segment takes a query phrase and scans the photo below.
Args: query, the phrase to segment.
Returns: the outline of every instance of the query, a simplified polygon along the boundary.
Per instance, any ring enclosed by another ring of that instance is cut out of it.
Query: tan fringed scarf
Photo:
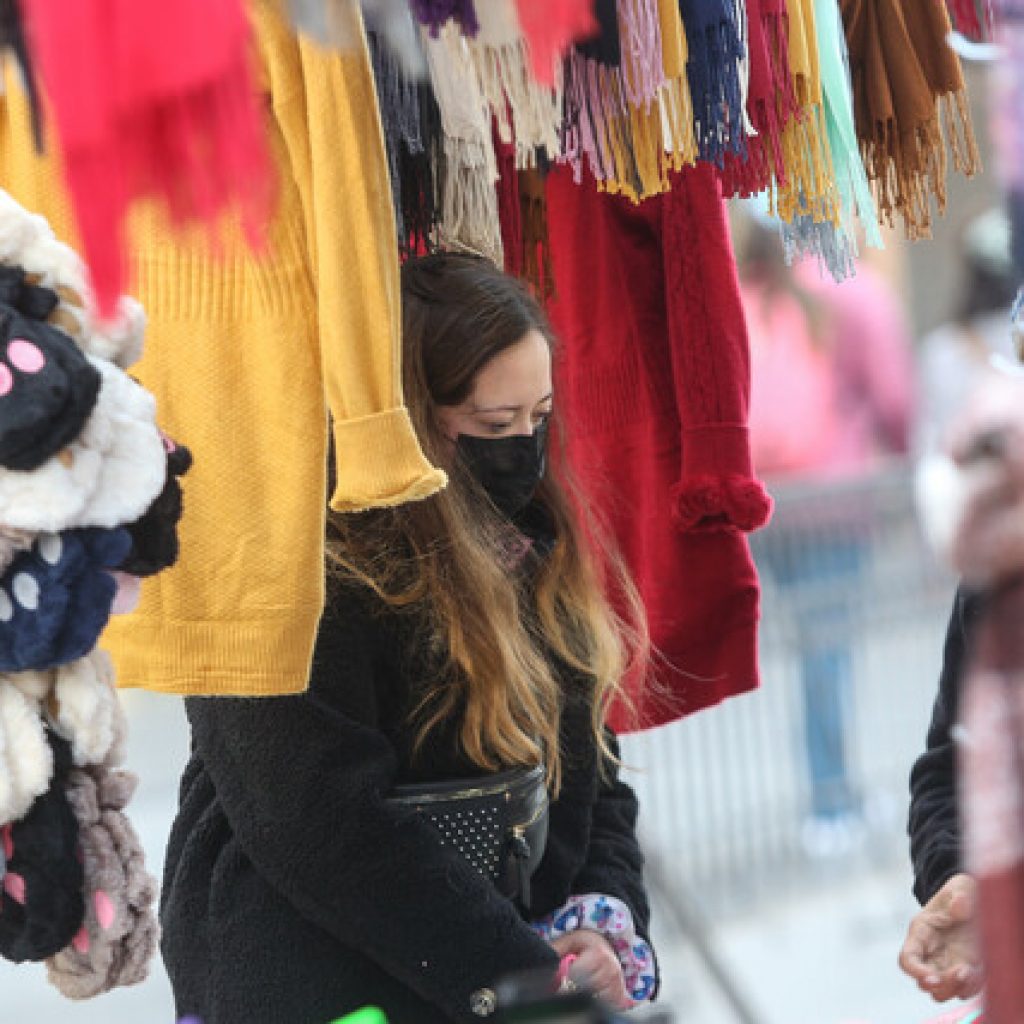
[[[940,214],[945,211],[948,144],[955,168],[970,177],[980,169],[980,159],[972,127],[960,62],[945,40],[952,26],[942,0],[914,0],[909,4],[894,0],[840,0],[850,56],[857,132],[867,172],[873,183],[881,216],[892,226],[896,212],[903,218],[908,239],[929,237],[931,224],[930,196],[934,194]]]
[[[535,166],[538,151],[543,152],[548,160],[554,160],[559,156],[562,109],[561,90],[543,87],[533,77],[529,51],[513,0],[488,0],[476,6],[479,28],[477,36],[467,42],[482,92],[495,118],[500,140],[506,144],[515,144],[515,167],[522,169]]]
[[[431,84],[440,110],[444,137],[445,169],[441,219],[441,241],[448,247],[468,250],[487,256],[500,268],[504,263],[496,187],[498,170],[492,133],[490,108],[482,93],[468,45],[457,27],[449,23],[433,38],[423,33]]]
[[[791,117],[782,134],[782,163],[786,170],[786,181],[778,183],[775,198],[778,215],[787,223],[799,216],[809,216],[815,221],[839,225],[840,211],[839,197],[825,121],[823,92],[820,72],[813,0],[787,0],[788,22],[788,55],[793,87],[800,112],[799,117]]]

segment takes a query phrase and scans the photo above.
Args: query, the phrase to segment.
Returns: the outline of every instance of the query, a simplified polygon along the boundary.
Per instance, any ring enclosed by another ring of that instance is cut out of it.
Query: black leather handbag
[[[548,796],[543,765],[529,769],[516,769],[479,778],[397,786],[389,798],[392,802],[410,807],[425,817],[437,831],[443,845],[452,847],[482,875],[492,880],[500,892],[528,909],[530,904],[530,879],[543,857],[548,831]]]

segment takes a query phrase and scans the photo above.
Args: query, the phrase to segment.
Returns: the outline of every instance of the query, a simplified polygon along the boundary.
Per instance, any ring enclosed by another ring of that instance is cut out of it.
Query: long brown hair
[[[448,253],[408,261],[402,271],[404,396],[426,457],[449,471],[449,488],[427,500],[355,515],[333,515],[329,552],[338,570],[370,586],[392,609],[414,608],[425,616],[429,636],[443,673],[416,708],[417,748],[438,724],[461,711],[460,743],[473,764],[489,769],[546,762],[552,788],[557,789],[562,765],[558,737],[563,693],[550,656],[568,664],[593,706],[593,731],[601,749],[607,751],[603,728],[604,711],[625,673],[647,654],[646,624],[636,591],[617,558],[603,558],[600,572],[589,548],[602,534],[596,522],[579,523],[586,505],[570,497],[562,458],[551,458],[534,500],[550,522],[554,545],[527,586],[522,573],[509,570],[509,523],[501,518],[453,452],[439,424],[438,407],[459,405],[470,396],[478,372],[493,358],[536,329],[552,344],[552,335],[542,311],[525,288],[481,257]],[[620,618],[604,597],[609,585],[624,613]]]

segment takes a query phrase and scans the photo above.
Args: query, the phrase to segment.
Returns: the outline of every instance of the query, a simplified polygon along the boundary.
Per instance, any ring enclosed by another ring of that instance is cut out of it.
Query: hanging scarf
[[[743,42],[743,30],[733,0],[680,0],[680,8],[689,49],[688,76],[694,112],[697,143],[701,159],[722,166],[725,154],[731,152],[739,156],[745,155],[746,135],[744,127],[743,93],[740,74],[740,62],[746,58]]]
[[[519,19],[528,47],[533,77],[539,85],[554,88],[557,78],[557,65],[575,40],[587,37],[596,30],[597,24],[594,17],[592,0],[515,0]]]
[[[211,224],[226,210],[239,205],[249,240],[256,244],[272,207],[271,168],[266,150],[262,114],[251,74],[250,31],[240,0],[177,0],[153,5],[132,0],[24,0],[23,9],[29,36],[59,134],[65,174],[101,312],[111,314],[125,275],[124,218],[132,201],[153,195],[166,201],[173,221],[180,224],[195,219]]]
[[[467,42],[453,25],[447,25],[436,37],[425,40],[431,82],[441,115],[444,134],[445,178],[442,197],[441,238],[447,246],[488,256],[499,268],[504,264],[495,186],[498,174],[493,142],[490,111],[479,86]]]
[[[533,287],[538,298],[545,302],[554,297],[554,281],[549,233],[545,181],[541,171],[531,169],[519,172],[520,216],[523,250],[522,275]]]
[[[633,155],[629,126],[629,116],[621,73],[622,54],[615,0],[596,0],[595,11],[599,27],[594,37],[576,45],[565,61],[563,86],[564,104],[561,146],[562,160],[572,165],[575,181],[582,181],[584,161],[598,182],[628,182],[638,193],[642,188]]]
[[[667,188],[666,160],[660,98],[666,81],[659,0],[624,0],[619,4],[598,0],[596,11],[601,29],[595,38],[577,46],[565,63],[564,114],[561,145],[563,161],[572,165],[576,181],[582,180],[584,161],[602,189],[624,194],[636,202]],[[680,151],[684,151],[686,136],[682,129],[673,131]]]
[[[431,86],[429,82],[418,85],[417,93],[422,151],[414,152],[403,146],[400,156],[399,174],[401,185],[402,217],[408,240],[408,255],[422,255],[436,250],[440,244],[440,229],[442,210],[442,198],[445,193],[447,177],[444,136],[440,111]]]
[[[783,134],[783,161],[786,171],[785,180],[780,182],[775,195],[775,208],[782,220],[788,223],[807,215],[815,223],[839,224],[839,201],[824,111],[824,98],[818,49],[814,0],[787,0],[788,20],[788,52],[794,93],[800,108],[800,116],[789,120]]]
[[[784,184],[786,179],[782,138],[785,125],[801,116],[789,63],[787,0],[747,0],[748,25],[749,85],[746,109],[754,131],[747,139],[747,151],[744,158],[727,152],[721,177],[724,195],[749,196],[762,192],[774,182]]]
[[[515,167],[523,168],[535,165],[538,151],[551,161],[558,155],[562,103],[560,93],[536,83],[530,72],[530,55],[518,18],[514,0],[489,0],[479,8],[479,31],[469,47],[482,93],[497,124],[498,136],[503,144],[514,146]]]
[[[623,53],[622,77],[627,102],[628,132],[634,165],[640,186],[638,191],[630,181],[610,182],[606,186],[610,191],[623,193],[635,203],[669,189],[668,169],[681,165],[685,156],[695,160],[695,146],[692,129],[692,109],[687,88],[670,85],[665,67],[665,49],[662,37],[662,14],[656,0],[625,0],[619,6],[619,22]],[[666,141],[663,99],[679,108],[688,107],[691,113],[685,131],[669,128],[677,138]],[[682,37],[682,26],[677,13],[675,26],[669,26]],[[679,153],[672,152],[678,144]],[[685,75],[680,75],[681,82],[685,81]]]
[[[662,58],[665,80],[659,99],[663,133],[662,148],[664,159],[669,169],[677,171],[696,162],[698,154],[694,126],[693,108],[687,73],[688,45],[677,0],[658,0],[662,52]]]
[[[853,80],[854,110],[858,136],[869,178],[873,181],[881,217],[891,225],[898,212],[911,239],[929,236],[931,221],[930,196],[934,196],[941,214],[946,204],[947,144],[952,152],[955,168],[970,177],[981,167],[971,124],[960,61],[945,41],[951,27],[945,7],[935,1],[901,5],[897,0],[841,0]]]
[[[846,48],[838,8],[833,0],[816,0],[816,30],[822,77],[825,121],[839,199],[839,225],[815,220],[807,215],[800,216],[783,228],[783,239],[788,261],[792,262],[798,255],[816,255],[837,282],[854,276],[857,251],[856,220],[859,213],[868,245],[879,249],[883,245],[874,202],[858,147],[853,117]]]
[[[524,252],[518,175],[515,164],[515,153],[513,144],[501,141],[496,122],[494,128],[494,144],[499,176],[496,189],[504,257],[504,269],[506,273],[518,278],[523,276]]]
[[[660,16],[657,3],[650,0],[620,0],[618,7],[621,45],[623,50],[623,79],[627,101],[636,108],[645,108],[654,101],[666,78],[663,62],[660,21]]]
[[[416,85],[407,77],[390,50],[375,32],[367,30],[367,36],[389,169],[389,175],[399,248],[401,252],[408,246],[408,234],[403,215],[402,196],[401,159],[403,148],[414,154],[422,152],[423,147],[419,127],[419,104]]]
[[[473,0],[408,0],[415,18],[428,30],[431,38],[437,38],[444,26],[453,21],[465,36],[473,37],[479,29],[477,12]]]

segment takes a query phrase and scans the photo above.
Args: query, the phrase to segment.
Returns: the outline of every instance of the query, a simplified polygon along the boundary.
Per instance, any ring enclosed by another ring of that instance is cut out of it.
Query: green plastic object
[[[370,1006],[359,1010],[354,1013],[332,1022],[332,1024],[389,1024],[385,1015],[379,1008]]]

